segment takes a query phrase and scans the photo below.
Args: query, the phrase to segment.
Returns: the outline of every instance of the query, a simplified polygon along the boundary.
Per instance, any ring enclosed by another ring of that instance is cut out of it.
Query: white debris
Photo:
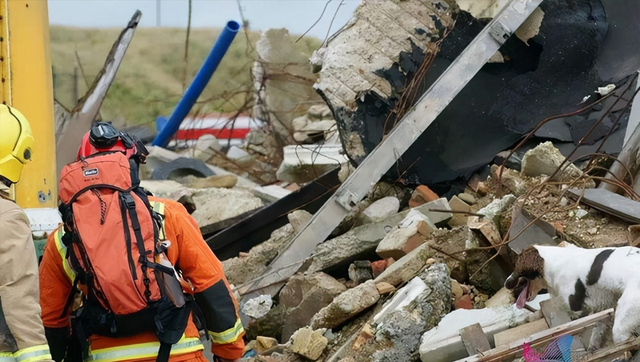
[[[246,315],[257,320],[267,314],[273,305],[273,301],[270,295],[261,295],[257,297],[249,300],[242,306],[242,312]]]
[[[608,84],[607,86],[603,87],[598,87],[597,91],[594,93],[597,93],[601,95],[602,96],[604,96],[610,93],[616,89],[616,85],[614,84]]]

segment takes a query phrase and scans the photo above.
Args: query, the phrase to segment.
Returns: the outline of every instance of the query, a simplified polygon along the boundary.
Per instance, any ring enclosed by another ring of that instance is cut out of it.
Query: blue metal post
[[[175,108],[169,119],[156,136],[152,144],[156,146],[166,147],[173,136],[178,130],[180,125],[208,83],[210,79],[240,28],[240,24],[234,21],[229,21],[219,36],[208,56],[198,73]]]

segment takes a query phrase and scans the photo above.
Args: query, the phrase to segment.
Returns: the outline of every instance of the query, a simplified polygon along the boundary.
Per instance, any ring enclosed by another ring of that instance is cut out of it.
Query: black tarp
[[[513,35],[500,49],[505,63],[487,63],[385,176],[396,181],[401,173],[406,184],[425,184],[442,193],[446,192],[454,180],[464,179],[493,160],[496,154],[511,147],[545,118],[574,111],[598,99],[595,89],[611,83],[623,86],[640,66],[640,0],[544,0],[540,7],[544,14],[539,33],[526,44]],[[382,138],[386,124],[387,132],[396,120],[389,115],[396,103],[406,81],[423,61],[422,50],[416,49],[409,53],[401,54],[400,71],[397,65],[387,70],[380,70],[378,74],[389,80],[396,94],[388,99],[381,99],[373,93],[361,95],[357,110],[353,113],[332,106],[342,137],[354,131],[359,134],[367,154],[373,150]],[[453,30],[443,42],[440,51],[424,79],[422,89],[427,89],[487,24],[488,19],[476,19],[466,12],[461,12]],[[606,105],[599,105],[590,111],[570,118],[557,120],[536,135],[574,144],[596,120]],[[613,113],[604,123],[590,143],[602,140],[618,115]],[[607,152],[614,152],[621,147],[615,140],[619,140],[627,119],[623,117],[620,128],[608,143]],[[353,157],[352,161],[357,165],[364,159]],[[580,104],[586,95],[592,95],[586,103]],[[568,144],[560,145],[561,150],[568,150]]]

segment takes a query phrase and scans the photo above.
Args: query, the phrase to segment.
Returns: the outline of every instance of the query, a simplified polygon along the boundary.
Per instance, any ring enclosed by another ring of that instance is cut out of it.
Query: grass
[[[120,125],[125,124],[131,125],[144,124],[154,127],[156,116],[169,116],[183,93],[183,81],[185,69],[184,53],[185,49],[186,28],[138,28],[101,109],[101,117]],[[50,30],[52,63],[54,72],[54,93],[57,100],[67,108],[72,108],[76,105],[75,93],[80,97],[85,93],[104,63],[106,57],[121,29],[93,29],[52,26]],[[211,112],[230,112],[240,110],[251,96],[252,81],[250,72],[253,62],[257,57],[254,46],[260,35],[256,31],[246,34],[242,30],[237,35],[203,93],[192,111]],[[188,86],[211,49],[220,31],[216,29],[193,28],[190,35],[188,64],[186,64]],[[294,46],[309,56],[319,45],[320,40],[313,38],[303,38]],[[85,79],[81,76],[84,70]]]

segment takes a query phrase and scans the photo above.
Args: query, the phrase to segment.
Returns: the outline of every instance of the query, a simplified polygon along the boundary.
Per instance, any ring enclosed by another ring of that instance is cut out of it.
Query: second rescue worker
[[[139,141],[105,123],[99,123],[86,134],[78,154],[78,161],[65,167],[60,184],[61,201],[73,206],[74,218],[67,218],[63,209],[64,226],[51,233],[46,244],[40,269],[42,317],[54,361],[69,360],[80,353],[67,348],[70,330],[70,307],[76,283],[83,296],[83,307],[74,312],[74,320],[104,315],[96,320],[109,320],[105,328],[72,327],[73,332],[90,330],[85,336],[75,333],[71,338],[79,338],[84,350],[83,360],[98,362],[138,361],[145,362],[160,361],[163,355],[162,324],[166,321],[156,316],[156,332],[153,326],[140,333],[130,331],[133,327],[119,321],[117,313],[106,311],[105,304],[110,310],[137,311],[134,304],[145,300],[151,304],[166,301],[167,288],[160,280],[173,280],[171,268],[175,266],[182,283],[189,282],[193,288],[193,299],[186,293],[182,305],[194,299],[197,306],[185,321],[186,327],[175,326],[178,333],[167,356],[169,362],[191,361],[206,362],[197,324],[206,326],[216,361],[238,361],[244,352],[243,329],[239,316],[237,303],[225,278],[222,265],[202,238],[198,225],[182,205],[174,201],[144,195],[137,187],[137,165],[146,158],[146,151]],[[168,258],[169,268],[154,262],[152,255],[154,234],[145,204],[151,207],[160,227],[156,229],[156,245],[169,245],[156,250],[156,254]],[[102,249],[101,243],[90,244],[103,237],[105,245],[117,238],[111,247]],[[123,330],[130,332],[125,337],[109,335]],[[129,286],[140,293],[120,294]],[[81,188],[88,182],[95,188],[89,192]],[[146,308],[131,315],[140,319]],[[137,216],[127,217],[127,212],[137,212]],[[132,300],[131,305],[123,305],[124,300]],[[161,294],[153,285],[160,284]],[[175,303],[175,292],[170,299]],[[132,171],[129,179],[128,164]],[[74,234],[72,239],[65,233]],[[94,274],[103,275],[97,279]]]

